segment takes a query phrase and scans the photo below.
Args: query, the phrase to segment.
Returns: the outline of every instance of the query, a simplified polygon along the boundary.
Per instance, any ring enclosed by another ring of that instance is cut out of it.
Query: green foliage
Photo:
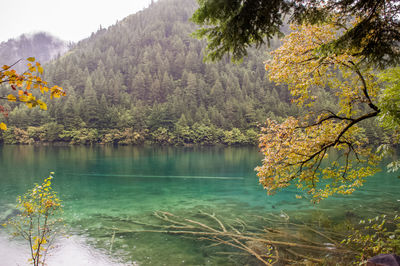
[[[222,59],[223,55],[231,53],[234,60],[240,60],[246,55],[248,46],[253,43],[260,47],[264,42],[264,38],[271,40],[276,34],[280,33],[280,27],[283,23],[283,16],[289,12],[290,8],[288,1],[255,1],[221,0],[217,1],[211,0],[198,0],[199,7],[192,17],[192,21],[205,27],[198,30],[194,35],[201,38],[206,37],[208,41],[208,52],[207,57],[211,60],[217,60]]]
[[[381,111],[379,115],[380,124],[384,127],[388,129],[392,129],[398,130],[400,123],[400,108],[399,110],[400,102],[400,67],[396,67],[387,69],[380,74],[380,81],[384,83],[384,87],[381,92],[379,96],[378,106]]]
[[[105,144],[115,144],[126,145],[139,144],[144,142],[144,138],[143,135],[128,128],[121,131],[122,130],[113,129],[108,131],[104,131],[106,132],[100,139],[100,143]]]
[[[198,144],[212,145],[213,144],[220,143],[222,138],[223,131],[221,130],[217,130],[215,127],[206,125],[199,123],[195,123],[192,127],[192,139],[193,143]]]
[[[174,138],[177,144],[183,145],[184,144],[192,143],[192,137],[194,134],[194,133],[189,126],[185,125],[180,125],[178,122],[175,126],[175,138]]]
[[[390,217],[386,215],[382,215],[369,219],[360,221],[358,228],[351,227],[351,234],[346,239],[342,241],[342,244],[346,244],[358,251],[357,258],[361,264],[367,259],[380,254],[399,254],[400,250],[400,217],[397,215]]]
[[[246,130],[245,134],[246,138],[246,140],[248,143],[248,144],[252,145],[252,144],[256,145],[258,142],[259,137],[259,133],[255,130],[251,128],[251,129]]]
[[[167,144],[171,144],[172,142],[171,134],[170,134],[169,130],[163,127],[159,127],[158,129],[151,133],[152,140],[156,143],[159,144],[163,145]]]
[[[244,134],[238,129],[237,128],[233,128],[233,129],[229,131],[225,131],[224,134],[223,142],[228,145],[231,145],[244,143],[246,142],[246,138]]]
[[[400,141],[400,136],[399,132],[400,128],[400,108],[399,110],[400,102],[400,67],[395,67],[393,68],[389,68],[381,72],[379,76],[379,81],[383,83],[381,92],[378,98],[378,105],[380,112],[378,119],[379,123],[384,129],[395,133],[386,138],[385,143],[379,146],[378,151],[384,156],[393,156],[396,152],[396,146],[392,144],[398,144]],[[400,167],[400,160],[396,160],[388,164],[387,167],[388,171],[397,171]]]
[[[45,265],[46,256],[53,243],[54,238],[59,231],[57,229],[61,221],[57,216],[61,210],[61,204],[56,192],[53,191],[51,184],[53,177],[51,172],[50,176],[44,180],[42,184],[35,184],[34,188],[30,190],[22,196],[19,196],[17,200],[18,203],[16,207],[20,211],[19,215],[11,219],[5,224],[2,226],[9,227],[12,231],[14,236],[24,238],[29,243],[31,254],[31,259],[28,260],[34,265]]]
[[[87,144],[85,145],[97,143],[99,139],[98,132],[96,129],[84,128],[83,128],[79,130],[67,131],[63,131],[62,135],[59,137],[71,139],[70,140],[71,144]]]
[[[3,132],[1,137],[4,144],[33,144],[35,140],[31,138],[28,131],[15,127],[11,127],[7,129],[9,130]]]
[[[364,57],[368,61],[383,67],[387,64],[395,64],[399,62],[400,54],[397,44],[400,40],[399,19],[399,8],[396,0],[388,0],[319,1],[277,0],[273,1],[233,0],[198,0],[199,6],[191,19],[202,27],[196,33],[196,37],[207,38],[208,48],[207,58],[214,60],[219,60],[226,54],[232,53],[234,60],[238,60],[246,56],[248,47],[253,44],[260,46],[265,40],[269,42],[277,35],[281,33],[281,27],[287,19],[291,22],[314,24],[329,21],[335,16],[338,20],[338,25],[347,25],[338,38],[320,47],[320,52],[337,54],[351,50],[358,50],[357,54]],[[348,26],[348,21],[363,14],[354,25]]]
[[[13,127],[9,127],[7,131],[1,132],[1,138],[3,143],[8,144],[17,144],[16,140],[15,136],[16,137],[13,133],[14,129]]]
[[[147,142],[165,145],[185,145],[189,144],[206,145],[222,144],[231,145],[255,145],[257,142],[258,134],[255,129],[241,130],[235,128],[231,130],[223,130],[212,125],[207,125],[200,123],[196,123],[192,126],[186,126],[176,123],[173,129],[160,127],[153,131],[144,130],[142,131],[137,131],[132,128],[112,129],[101,129],[101,130],[86,128],[68,130],[64,130],[62,125],[50,123],[39,127],[29,127],[25,130],[17,127],[10,127],[7,131],[1,132],[0,141],[6,144],[24,144],[47,143],[61,142],[80,145],[103,144],[130,145],[141,144]]]

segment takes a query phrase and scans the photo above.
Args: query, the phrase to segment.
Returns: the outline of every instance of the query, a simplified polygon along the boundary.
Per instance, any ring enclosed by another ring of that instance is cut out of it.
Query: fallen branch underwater
[[[338,243],[328,232],[321,232],[309,226],[288,222],[288,215],[284,221],[276,219],[260,217],[265,225],[269,220],[271,227],[258,228],[255,226],[249,226],[243,221],[239,219],[232,220],[231,223],[225,223],[214,214],[200,211],[195,215],[198,219],[181,217],[168,212],[158,211],[153,213],[156,223],[147,223],[142,221],[130,220],[130,222],[143,227],[143,229],[132,230],[128,229],[106,228],[112,230],[113,234],[140,233],[157,233],[192,236],[199,240],[215,242],[207,247],[212,247],[223,245],[235,248],[242,251],[241,253],[233,252],[216,252],[219,254],[224,254],[232,256],[249,255],[253,256],[261,263],[265,265],[284,264],[309,265],[310,262],[319,263],[324,263],[321,257],[330,254],[343,256],[352,252],[341,248]],[[320,239],[320,243],[299,234],[298,230],[299,228]],[[278,229],[277,225],[286,225]],[[235,227],[240,226],[240,229]],[[287,228],[291,226],[294,228]]]

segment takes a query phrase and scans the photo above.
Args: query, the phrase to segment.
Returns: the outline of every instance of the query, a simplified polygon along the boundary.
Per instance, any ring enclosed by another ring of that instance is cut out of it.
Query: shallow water
[[[222,256],[217,256],[202,243],[186,238],[161,234],[136,234],[128,233],[117,234],[110,252],[111,239],[115,228],[129,228],[132,220],[151,220],[153,211],[161,210],[185,216],[193,215],[200,210],[216,213],[220,217],[231,218],[238,217],[244,220],[251,220],[252,216],[284,212],[298,220],[329,218],[335,222],[348,217],[362,217],[399,211],[400,181],[395,175],[382,172],[369,179],[366,185],[352,196],[335,197],[315,206],[306,199],[299,200],[295,198],[296,191],[292,189],[285,190],[273,196],[268,196],[259,184],[254,169],[260,162],[261,158],[255,147],[162,147],[148,146],[140,147],[124,146],[120,147],[106,146],[0,146],[0,221],[7,216],[12,214],[11,210],[17,196],[33,186],[33,182],[41,182],[51,171],[55,171],[54,187],[63,201],[64,209],[64,218],[75,241],[60,241],[61,245],[76,253],[59,252],[54,255],[54,265],[64,265],[59,261],[69,261],[83,256],[88,263],[82,264],[71,262],[75,265],[110,265],[118,263],[148,265],[233,265]],[[0,235],[0,257],[10,258],[16,255],[1,247],[9,246],[5,237]],[[95,262],[104,255],[102,262]]]

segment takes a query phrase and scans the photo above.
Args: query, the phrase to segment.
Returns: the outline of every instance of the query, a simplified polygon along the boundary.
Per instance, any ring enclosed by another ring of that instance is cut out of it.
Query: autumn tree
[[[3,226],[8,227],[12,230],[14,236],[24,238],[29,244],[31,258],[28,260],[35,266],[46,265],[46,257],[49,251],[53,246],[56,235],[60,233],[61,218],[57,216],[60,212],[62,208],[60,199],[55,191],[53,191],[51,181],[53,178],[53,171],[47,179],[46,177],[41,184],[35,184],[34,188],[30,190],[22,196],[17,197],[17,208],[20,212],[20,214],[8,220]]]
[[[272,81],[286,84],[296,103],[303,108],[308,108],[309,112],[304,117],[288,117],[282,123],[269,119],[262,131],[262,135],[260,139],[260,148],[264,155],[263,165],[257,168],[260,183],[271,193],[294,183],[298,188],[306,189],[313,197],[317,201],[336,193],[349,194],[362,185],[366,177],[375,174],[380,157],[371,148],[362,125],[363,121],[380,116],[383,110],[389,110],[381,103],[385,100],[383,86],[380,82],[374,68],[361,64],[364,57],[359,54],[357,49],[351,49],[340,54],[326,53],[320,48],[335,40],[340,33],[336,23],[326,23],[319,25],[302,24],[292,28],[293,32],[285,37],[280,48],[271,53],[272,57],[266,64],[266,68]],[[313,105],[320,100],[315,93],[315,88],[327,88],[336,100],[337,109],[312,110]],[[331,159],[333,150],[337,151],[336,156]]]
[[[393,130],[398,130],[398,98],[400,77],[395,69],[390,70],[383,76],[377,74],[378,70],[390,66],[395,66],[399,63],[400,55],[398,45],[400,39],[399,20],[400,7],[397,1],[386,0],[312,1],[256,1],[198,0],[199,7],[191,19],[202,27],[194,35],[208,40],[207,53],[210,60],[220,59],[227,54],[231,54],[234,60],[242,59],[247,53],[247,48],[253,44],[257,46],[283,35],[282,31],[293,32],[284,39],[282,47],[272,53],[272,59],[267,62],[266,66],[270,79],[276,83],[287,85],[294,100],[303,112],[297,117],[288,117],[282,123],[268,118],[260,139],[260,148],[264,155],[263,165],[257,168],[261,184],[271,193],[293,184],[308,191],[317,201],[335,193],[349,194],[364,183],[365,177],[375,173],[380,158],[372,149],[362,126],[365,121],[377,118],[377,123]],[[333,106],[321,108],[324,94],[334,101]],[[384,144],[377,149],[383,154],[388,150],[390,145]],[[289,30],[284,27],[284,21],[291,21],[295,27]],[[392,134],[387,143],[397,142],[396,134]],[[393,170],[399,167],[400,163],[395,162],[390,165]],[[332,158],[332,150],[337,151],[338,157]]]
[[[49,87],[46,81],[42,80],[41,76],[44,70],[40,63],[35,61],[35,57],[28,57],[27,71],[21,74],[19,74],[12,68],[22,60],[20,60],[10,66],[4,65],[0,71],[0,86],[9,86],[11,92],[7,95],[0,95],[0,99],[12,102],[19,102],[24,104],[30,108],[37,107],[43,110],[47,110],[47,106],[45,102],[37,98],[35,90],[42,94],[48,93],[51,99],[66,95],[61,87],[57,86]],[[8,114],[6,108],[2,105],[0,105],[0,111],[6,119]],[[0,130],[6,130],[7,126],[4,122],[0,122]]]

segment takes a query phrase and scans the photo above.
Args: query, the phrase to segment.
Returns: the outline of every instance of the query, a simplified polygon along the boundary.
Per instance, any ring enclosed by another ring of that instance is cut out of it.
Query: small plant
[[[45,265],[46,256],[58,231],[56,229],[62,220],[56,217],[61,210],[60,200],[57,196],[57,193],[52,190],[51,183],[53,171],[51,172],[49,177],[44,180],[42,184],[35,184],[34,188],[30,190],[22,196],[17,197],[17,209],[21,212],[16,217],[12,218],[5,224],[3,226],[11,228],[13,236],[17,237],[21,237],[28,241],[30,246],[31,256],[29,260],[34,266]]]
[[[396,215],[393,218],[386,215],[381,215],[370,219],[364,220],[360,220],[358,229],[352,228],[352,233],[341,243],[349,245],[354,248],[359,252],[357,259],[362,262],[379,254],[398,254],[400,251],[400,216]]]

